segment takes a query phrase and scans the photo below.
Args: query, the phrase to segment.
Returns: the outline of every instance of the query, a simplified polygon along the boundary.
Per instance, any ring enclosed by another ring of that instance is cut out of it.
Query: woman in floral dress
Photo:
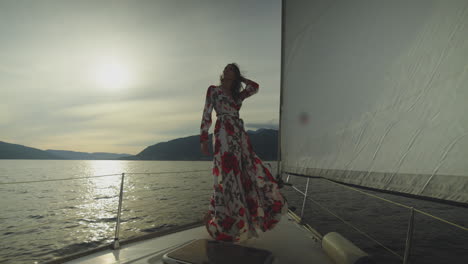
[[[279,190],[277,182],[269,170],[258,157],[253,150],[250,140],[244,129],[243,120],[239,118],[239,113],[243,100],[258,92],[259,86],[256,82],[247,79],[242,76],[236,64],[228,64],[225,68],[221,77],[221,85],[217,86],[213,85],[208,88],[206,95],[206,100],[202,118],[200,139],[202,152],[208,156],[208,131],[212,123],[211,114],[214,107],[217,116],[217,120],[215,125],[213,141],[214,145],[214,157],[212,173],[214,180],[214,192],[210,200],[209,211],[205,219],[208,232],[215,240],[237,242],[258,236],[256,228],[265,231],[270,230],[280,221],[281,215],[287,212],[287,205],[284,198]],[[242,83],[246,84],[245,88],[241,91]]]

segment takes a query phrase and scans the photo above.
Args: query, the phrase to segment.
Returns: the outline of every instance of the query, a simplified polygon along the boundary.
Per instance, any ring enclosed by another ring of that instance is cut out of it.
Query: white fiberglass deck
[[[310,264],[317,263],[324,264],[333,263],[329,257],[322,251],[320,241],[309,231],[297,223],[290,215],[284,216],[280,223],[276,226],[274,230],[264,233],[260,231],[260,237],[249,240],[239,244],[247,246],[269,250],[274,254],[274,263],[277,264],[281,263],[288,264],[292,263],[299,264],[305,263]],[[195,228],[136,243],[123,246],[118,250],[108,250],[74,260],[66,263],[73,264],[96,264],[119,263],[123,264],[138,263],[147,263],[162,264],[162,256],[168,252],[174,249],[198,239],[210,238],[204,226],[200,226]]]

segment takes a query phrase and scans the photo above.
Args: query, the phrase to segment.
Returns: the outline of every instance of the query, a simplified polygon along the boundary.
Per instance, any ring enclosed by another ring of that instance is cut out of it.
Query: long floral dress
[[[208,131],[212,123],[211,114],[214,107],[217,117],[214,132],[214,157],[212,173],[214,180],[214,191],[210,201],[207,228],[210,235],[217,240],[237,242],[246,240],[252,237],[258,237],[256,228],[264,231],[271,230],[280,221],[281,215],[287,212],[287,203],[279,190],[277,182],[271,173],[254,152],[248,135],[244,129],[243,120],[239,118],[239,112],[243,100],[257,92],[259,88],[257,83],[247,80],[245,89],[241,92],[238,100],[234,100],[231,96],[224,93],[221,86],[210,86],[207,91],[205,104],[202,118],[200,142],[208,141]]]

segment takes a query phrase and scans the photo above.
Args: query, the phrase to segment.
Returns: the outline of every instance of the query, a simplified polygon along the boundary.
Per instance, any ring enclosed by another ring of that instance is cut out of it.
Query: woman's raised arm
[[[243,100],[249,97],[258,92],[259,88],[259,84],[251,80],[244,78],[243,77],[242,83],[243,81],[246,85],[245,89],[240,93],[239,97],[242,101]]]

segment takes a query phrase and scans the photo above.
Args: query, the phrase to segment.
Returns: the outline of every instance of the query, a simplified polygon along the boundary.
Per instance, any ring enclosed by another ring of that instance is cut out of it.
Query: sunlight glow
[[[97,63],[93,71],[94,78],[98,85],[104,89],[113,90],[119,89],[126,88],[130,85],[132,80],[129,68],[127,65],[116,60],[107,60],[101,63]]]

